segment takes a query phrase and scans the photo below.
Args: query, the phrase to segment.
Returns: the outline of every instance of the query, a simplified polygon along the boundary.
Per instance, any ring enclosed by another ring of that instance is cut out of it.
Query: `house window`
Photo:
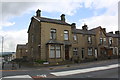
[[[92,48],[88,48],[88,55],[92,55]]]
[[[73,36],[73,40],[77,40],[77,35],[75,33]]]
[[[67,30],[64,30],[64,40],[68,40],[69,37],[68,32]]]
[[[49,58],[60,58],[61,56],[61,50],[60,45],[56,45],[52,46],[51,44],[50,49],[50,51]]]
[[[50,39],[56,39],[56,29],[51,29],[50,34]]]
[[[60,54],[61,50],[60,52],[60,46],[56,46],[56,58],[60,58]]]
[[[116,46],[114,49],[114,53],[112,54],[118,55],[118,48]]]
[[[102,44],[103,43],[103,39],[101,37],[100,39],[100,44]]]
[[[106,44],[106,38],[103,38],[104,44]]]
[[[73,55],[78,55],[78,48],[74,48],[73,51]]]
[[[90,36],[88,36],[88,43],[92,43],[92,37]]]
[[[109,41],[109,45],[112,45],[112,38],[110,36]]]
[[[55,58],[55,46],[50,46],[50,51],[49,58]]]

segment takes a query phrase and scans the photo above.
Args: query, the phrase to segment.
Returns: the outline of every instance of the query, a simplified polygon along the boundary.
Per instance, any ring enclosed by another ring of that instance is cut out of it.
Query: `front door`
[[[82,56],[82,60],[84,57],[84,48],[82,48],[82,53],[81,51],[82,55],[81,53]]]
[[[65,60],[69,60],[69,46],[65,46]]]

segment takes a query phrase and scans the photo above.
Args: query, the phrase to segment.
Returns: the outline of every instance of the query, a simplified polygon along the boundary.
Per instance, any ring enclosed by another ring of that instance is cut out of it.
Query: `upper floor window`
[[[64,40],[68,40],[69,38],[69,34],[67,30],[64,30]]]
[[[112,42],[112,37],[110,37],[109,40],[109,45],[113,45],[112,44],[113,40]]]
[[[56,29],[51,29],[50,34],[50,39],[56,39]]]
[[[92,48],[88,48],[88,55],[92,55]]]
[[[73,36],[73,40],[77,40],[77,35],[75,33]]]
[[[78,55],[78,48],[74,48],[73,51],[73,55]]]
[[[103,42],[103,38],[100,38],[100,44],[104,43]]]
[[[104,44],[106,44],[106,38],[103,38]]]
[[[92,37],[90,36],[88,36],[88,43],[92,43]]]

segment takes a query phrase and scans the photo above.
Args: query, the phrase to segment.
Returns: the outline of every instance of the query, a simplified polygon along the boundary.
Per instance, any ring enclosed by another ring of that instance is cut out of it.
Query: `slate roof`
[[[67,41],[61,42],[62,41],[50,40],[46,43],[46,45],[49,44],[54,44],[67,45],[71,45],[71,42]]]
[[[95,32],[87,30],[86,30],[77,29],[73,30],[73,33],[81,34],[90,35],[95,35]]]
[[[71,25],[63,21],[56,19],[47,18],[43,17],[38,17],[34,16],[33,18],[41,22],[46,22],[59,24],[66,25]]]
[[[106,33],[107,37],[111,37],[118,38],[119,37],[118,34]]]
[[[50,40],[45,44],[61,44],[62,46],[63,42],[58,41],[54,40]]]
[[[22,48],[26,48],[27,47],[26,44],[18,44],[17,47],[18,49]]]

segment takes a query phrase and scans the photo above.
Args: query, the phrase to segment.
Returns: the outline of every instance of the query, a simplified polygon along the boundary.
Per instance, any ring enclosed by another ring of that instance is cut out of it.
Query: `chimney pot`
[[[85,23],[83,27],[82,25],[82,29],[84,30],[88,30],[88,28],[86,24]]]
[[[65,14],[62,14],[61,17],[61,21],[64,21],[65,23]]]
[[[72,23],[72,25],[71,23],[72,29],[76,29],[76,23]]]
[[[115,31],[115,34],[120,34],[120,32],[119,31]]]
[[[38,9],[36,12],[36,16],[39,17],[41,16],[41,10]]]
[[[106,28],[104,28],[103,29],[106,33]]]

